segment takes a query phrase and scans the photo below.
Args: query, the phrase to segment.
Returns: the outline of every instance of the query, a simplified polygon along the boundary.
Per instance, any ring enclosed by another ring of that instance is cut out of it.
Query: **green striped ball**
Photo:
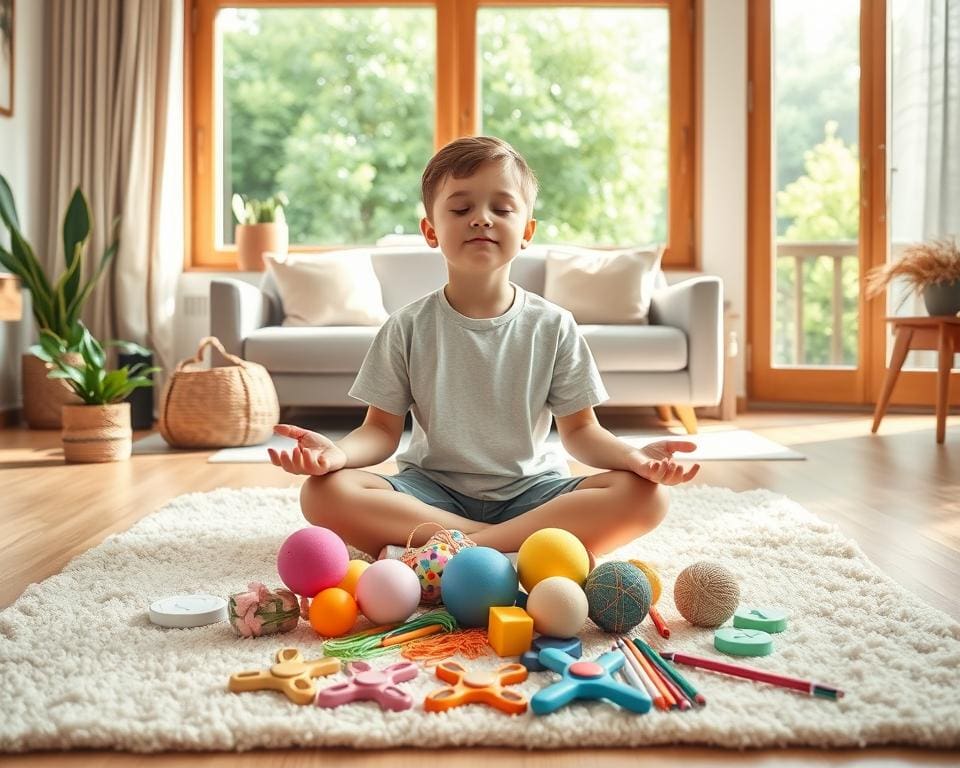
[[[601,628],[611,633],[624,634],[636,626],[646,617],[652,602],[652,588],[646,575],[637,567],[627,562],[611,561],[599,565],[590,573],[584,586],[589,608],[589,617]]]

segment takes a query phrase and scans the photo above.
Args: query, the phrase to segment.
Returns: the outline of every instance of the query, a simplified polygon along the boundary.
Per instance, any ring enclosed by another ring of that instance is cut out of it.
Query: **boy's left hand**
[[[684,467],[673,460],[674,452],[690,452],[696,449],[696,444],[690,441],[678,440],[662,440],[647,445],[630,454],[629,469],[639,476],[652,482],[667,485],[674,485],[694,479],[700,468],[700,464],[695,464],[684,472]]]

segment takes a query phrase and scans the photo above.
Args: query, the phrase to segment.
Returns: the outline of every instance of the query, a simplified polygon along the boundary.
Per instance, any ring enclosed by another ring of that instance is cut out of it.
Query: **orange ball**
[[[332,587],[321,591],[313,599],[310,604],[309,615],[310,624],[319,635],[326,637],[336,637],[346,634],[355,624],[358,613],[357,603],[350,593],[338,587]]]
[[[371,564],[362,560],[349,560],[346,574],[341,582],[335,586],[348,592],[350,595],[355,597],[355,591],[357,582],[362,574]]]

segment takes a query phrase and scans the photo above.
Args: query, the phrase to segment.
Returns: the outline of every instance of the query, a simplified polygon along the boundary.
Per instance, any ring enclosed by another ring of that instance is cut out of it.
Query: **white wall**
[[[703,5],[703,46],[702,67],[703,101],[701,115],[702,172],[701,199],[701,267],[704,273],[719,275],[723,280],[725,300],[730,302],[732,311],[740,315],[736,330],[740,341],[740,352],[736,374],[737,396],[745,396],[746,258],[747,207],[746,202],[746,132],[747,0],[704,0]]]
[[[14,100],[12,117],[0,116],[0,171],[11,185],[22,229],[28,241],[35,246],[45,238],[47,214],[46,196],[48,165],[45,161],[48,117],[45,93],[48,87],[48,71],[43,51],[45,47],[45,26],[50,15],[47,0],[29,0],[16,3],[14,25]],[[26,347],[33,342],[33,323],[29,317],[18,323],[0,322],[0,410],[20,406],[20,358]],[[5,248],[9,246],[5,229],[1,235]]]

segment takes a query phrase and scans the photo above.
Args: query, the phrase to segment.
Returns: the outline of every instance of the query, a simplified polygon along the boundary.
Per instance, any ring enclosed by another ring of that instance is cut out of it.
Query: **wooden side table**
[[[875,434],[884,415],[898,376],[908,352],[912,350],[938,350],[936,413],[937,422],[936,433],[936,443],[944,443],[950,373],[955,353],[960,350],[960,317],[944,316],[929,317],[888,317],[887,321],[893,323],[895,336],[894,348],[884,381],[881,394],[875,410],[871,431]]]

